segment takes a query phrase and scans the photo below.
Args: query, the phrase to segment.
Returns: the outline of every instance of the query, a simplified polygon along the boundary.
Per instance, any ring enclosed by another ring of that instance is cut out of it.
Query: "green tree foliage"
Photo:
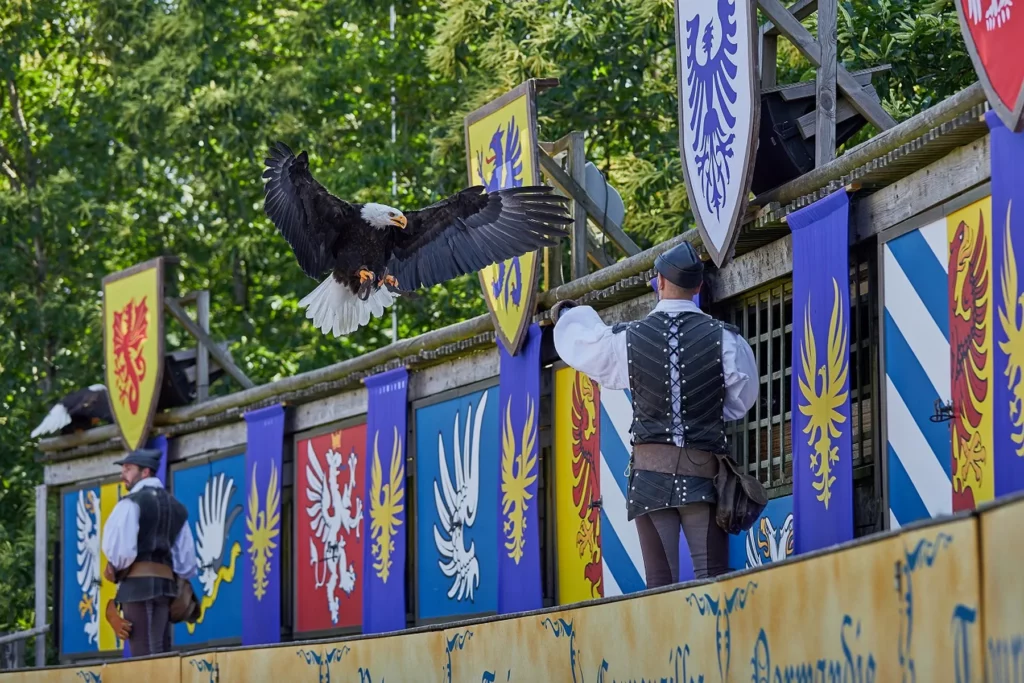
[[[101,278],[160,253],[182,258],[175,278],[179,292],[211,289],[213,336],[231,340],[233,357],[256,382],[266,382],[363,353],[391,341],[391,320],[387,317],[344,339],[326,338],[307,324],[296,302],[317,284],[300,273],[288,246],[262,213],[261,165],[270,141],[310,150],[313,173],[340,197],[412,207],[425,205],[465,185],[463,115],[529,77],[559,77],[561,86],[539,97],[541,138],[553,140],[573,129],[587,133],[587,156],[609,176],[628,204],[626,228],[638,243],[651,245],[689,226],[690,216],[678,155],[673,0],[428,0],[395,2],[394,38],[387,3],[364,0],[227,0],[219,3],[196,0],[2,0],[0,6],[0,492],[0,632],[32,624],[32,486],[41,480],[29,433],[59,396],[102,379]],[[880,93],[891,112],[902,119],[974,81],[951,2],[939,0],[859,0],[840,3],[840,53],[850,69],[892,63]],[[486,311],[475,275],[398,304],[400,337],[412,336]],[[813,70],[781,40],[780,81],[813,78]],[[192,345],[181,327],[168,322],[169,347]],[[391,143],[393,93],[397,141]]]

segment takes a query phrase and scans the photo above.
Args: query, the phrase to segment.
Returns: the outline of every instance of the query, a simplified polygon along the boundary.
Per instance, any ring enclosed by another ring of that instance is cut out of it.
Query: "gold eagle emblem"
[[[527,417],[522,431],[518,452],[511,416],[511,397],[507,403],[503,439],[502,462],[502,514],[504,518],[503,529],[506,538],[505,547],[517,565],[524,555],[527,501],[533,498],[528,488],[537,480],[536,468],[537,457],[534,451],[536,443],[535,416],[535,406],[531,396],[527,396]]]
[[[799,406],[800,412],[809,418],[802,432],[808,435],[808,444],[813,447],[810,464],[815,480],[811,485],[819,492],[816,497],[827,510],[831,496],[831,489],[837,478],[832,473],[833,467],[839,460],[838,446],[832,446],[832,440],[840,436],[838,425],[846,422],[846,417],[838,411],[847,400],[848,392],[843,390],[847,377],[846,353],[848,333],[842,309],[838,282],[833,277],[834,299],[829,328],[827,362],[817,366],[816,345],[810,315],[810,295],[805,309],[803,341],[801,352],[802,372],[799,378],[799,385],[803,399]],[[819,390],[818,376],[822,380]]]
[[[1014,430],[1011,438],[1016,447],[1015,452],[1017,456],[1024,457],[1024,318],[1018,316],[1018,309],[1024,312],[1024,291],[1018,292],[1018,280],[1016,259],[1011,239],[1010,220],[1012,201],[1008,204],[1005,225],[1005,236],[1001,282],[1002,296],[1002,306],[999,312],[1000,321],[1006,341],[999,341],[1000,348],[1007,356],[1007,365],[1004,373],[1006,377],[1011,394],[1009,410]]]
[[[280,501],[278,486],[278,473],[275,463],[271,462],[271,471],[263,510],[260,509],[256,474],[258,463],[254,464],[248,502],[247,529],[246,539],[248,543],[248,552],[252,561],[252,567],[254,594],[257,600],[261,601],[269,584],[270,559],[277,546],[275,541],[279,535]]]
[[[388,484],[383,483],[382,463],[378,449],[379,431],[375,434],[371,478],[370,527],[371,551],[375,561],[373,566],[377,575],[385,584],[388,580],[392,563],[392,555],[395,549],[394,534],[403,521],[399,517],[404,508],[404,464],[402,456],[402,442],[395,426],[393,446],[390,465],[390,475]]]

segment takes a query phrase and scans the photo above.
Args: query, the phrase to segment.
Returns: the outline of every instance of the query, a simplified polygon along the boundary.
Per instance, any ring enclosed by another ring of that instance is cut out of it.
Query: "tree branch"
[[[34,189],[35,185],[34,167],[31,145],[31,140],[27,124],[22,109],[18,92],[17,87],[13,78],[7,79],[7,85],[11,108],[15,120],[22,135],[22,143],[26,173],[26,183],[30,189]]]

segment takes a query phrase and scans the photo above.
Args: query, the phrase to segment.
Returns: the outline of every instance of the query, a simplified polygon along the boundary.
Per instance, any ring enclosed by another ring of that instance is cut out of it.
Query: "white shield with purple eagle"
[[[757,30],[755,0],[676,0],[676,33],[681,157],[691,206],[704,244],[716,265],[721,266],[731,255],[741,219],[746,208],[757,142],[760,106],[758,56],[756,46]]]

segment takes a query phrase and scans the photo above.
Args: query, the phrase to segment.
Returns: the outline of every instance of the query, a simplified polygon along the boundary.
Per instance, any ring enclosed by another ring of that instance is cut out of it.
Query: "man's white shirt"
[[[630,388],[627,337],[625,329],[615,334],[612,327],[604,323],[594,309],[588,306],[577,306],[562,312],[554,329],[554,343],[560,358],[573,368],[587,375],[604,389],[618,390]],[[757,399],[759,391],[757,364],[752,350],[745,338],[723,328],[722,349],[722,363],[725,392],[723,416],[726,421],[740,419],[746,414]],[[658,302],[654,310],[673,316],[689,312],[705,315],[692,300],[678,299],[667,299]],[[681,408],[678,386],[673,386],[673,411],[677,417]],[[682,429],[678,430],[675,441],[678,446],[683,446]],[[676,341],[671,339],[673,355]],[[679,370],[673,367],[673,377]]]
[[[118,502],[109,516],[103,529],[102,540],[102,550],[115,570],[123,570],[135,561],[137,554],[140,511],[138,505],[126,497]],[[198,574],[198,567],[195,544],[190,525],[186,521],[174,542],[172,550],[173,573],[183,578],[190,578]],[[155,477],[148,477],[137,482],[129,492],[135,493],[147,487],[163,488],[161,481]]]

